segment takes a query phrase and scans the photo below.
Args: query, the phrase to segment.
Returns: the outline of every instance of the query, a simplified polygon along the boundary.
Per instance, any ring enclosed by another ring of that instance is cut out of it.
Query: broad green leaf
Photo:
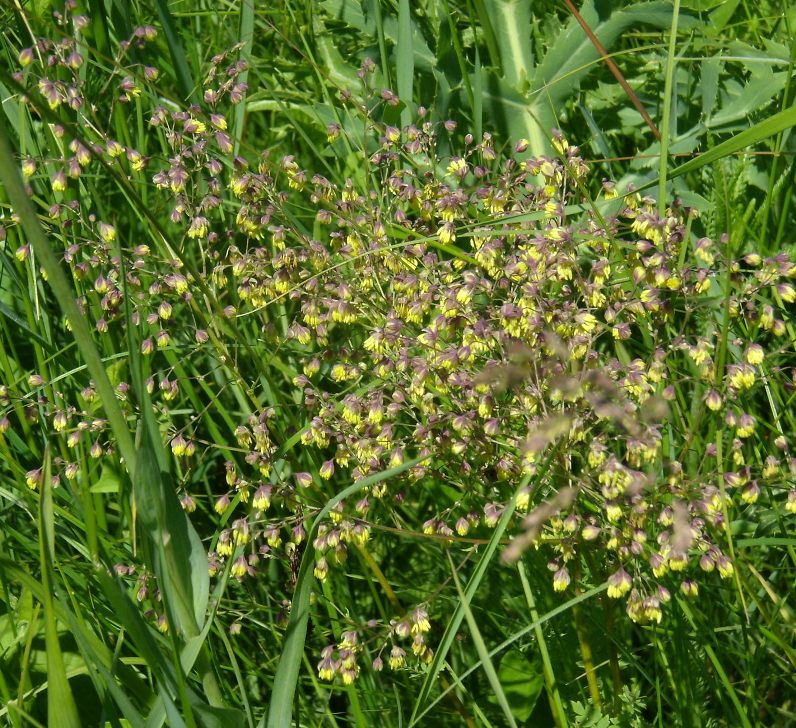
[[[682,0],[681,4],[683,8],[691,10],[700,13],[709,11],[726,2],[726,0]]]
[[[369,13],[366,17],[360,0],[324,0],[318,4],[330,17],[343,22],[359,31],[370,38],[375,38],[377,34],[375,17]],[[412,64],[424,72],[430,72],[436,65],[437,59],[429,47],[418,24],[410,15],[408,27],[408,44],[413,57]],[[393,15],[384,16],[382,26],[384,37],[397,46],[406,38],[406,26],[402,31],[399,6],[399,16],[397,20]],[[396,89],[400,97],[400,91]]]
[[[357,73],[357,69],[345,61],[331,39],[331,35],[318,14],[313,14],[313,39],[330,81],[336,87],[353,91],[358,88],[360,83]]]
[[[595,67],[599,60],[599,54],[574,17],[551,44],[531,77],[527,93],[516,88],[505,78],[490,78],[485,85],[485,108],[511,138],[528,138],[531,154],[542,154],[550,151],[549,139],[551,130],[556,124],[556,110],[563,107],[567,99],[575,96],[580,83]],[[608,51],[622,32],[629,28],[649,26],[660,28],[669,28],[672,12],[670,4],[656,1],[636,4],[616,10],[602,21],[590,1],[585,3],[579,12]],[[696,21],[691,18],[681,18],[680,26],[691,29]]]
[[[777,60],[742,43],[734,43],[727,52],[743,59],[742,63],[749,78],[742,84],[730,79],[723,85],[720,95],[721,108],[716,111],[705,119],[705,125],[709,128],[715,128],[744,119],[751,113],[760,109],[773,100],[781,93],[789,74],[784,71],[775,73],[771,64]]]
[[[500,683],[513,715],[520,722],[527,721],[534,709],[538,699],[544,688],[544,678],[540,659],[536,659],[532,664],[520,650],[511,650],[505,654],[501,661],[497,672]]]
[[[90,488],[91,493],[116,493],[120,492],[121,486],[121,482],[119,474],[110,464],[104,462],[100,477]]]
[[[532,23],[531,0],[487,0],[486,5],[497,40],[503,77],[508,84],[517,90],[523,91],[533,74],[534,66],[531,38]]]
[[[720,77],[724,67],[724,63],[719,56],[704,60],[700,65],[700,94],[702,106],[702,116],[707,118],[715,107],[718,97]]]
[[[195,636],[203,623],[209,594],[209,581],[206,552],[187,515],[180,504],[169,475],[159,464],[156,449],[163,449],[151,412],[144,412],[139,457],[140,466],[133,483],[136,503],[141,520],[152,542],[156,556],[156,572],[168,608],[174,611],[171,615],[177,622],[171,626],[187,638]]]

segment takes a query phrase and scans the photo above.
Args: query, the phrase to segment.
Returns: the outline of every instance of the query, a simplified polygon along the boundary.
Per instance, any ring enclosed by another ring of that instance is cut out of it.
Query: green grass
[[[795,11],[769,2],[583,3],[577,18],[562,4],[512,0],[324,0],[310,4],[91,2],[83,9],[33,1],[0,8],[0,477],[0,722],[13,726],[524,726],[786,726],[796,724],[794,402],[796,359],[793,163]]]

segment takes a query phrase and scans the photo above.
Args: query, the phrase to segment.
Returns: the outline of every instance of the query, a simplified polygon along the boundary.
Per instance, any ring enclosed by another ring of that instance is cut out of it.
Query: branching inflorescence
[[[403,476],[375,485],[335,509],[314,540],[317,580],[346,578],[341,568],[350,548],[378,552],[379,527],[402,525],[413,512],[417,530],[451,546],[490,534],[524,476],[504,560],[517,560],[529,548],[546,550],[555,592],[607,581],[607,597],[623,600],[630,619],[640,624],[661,622],[672,589],[695,598],[702,583],[734,575],[728,520],[762,500],[796,514],[788,427],[763,393],[768,383],[794,377],[782,364],[795,335],[787,321],[796,267],[786,255],[763,258],[737,240],[696,237],[697,213],[672,203],[661,216],[655,200],[595,179],[576,147],[555,133],[555,156],[529,159],[521,140],[508,155],[496,149],[491,135],[459,137],[454,124],[424,117],[401,129],[384,122],[396,95],[368,90],[369,65],[362,65],[363,97],[342,96],[339,123],[328,125],[328,144],[350,147],[358,170],[340,182],[301,168],[298,154],[235,156],[226,120],[243,93],[237,50],[213,58],[200,103],[186,108],[156,100],[154,67],[124,63],[133,43],[144,56],[155,29],[139,28],[104,83],[115,90],[109,109],[88,103],[77,40],[83,22],[77,16],[64,38],[23,49],[17,78],[31,110],[68,110],[62,123],[49,123],[50,153],[20,160],[32,193],[50,202],[46,223],[72,275],[80,303],[110,357],[125,338],[127,304],[140,351],[152,360],[149,386],[186,484],[201,455],[223,453],[223,477],[208,485],[208,495],[185,491],[182,504],[191,512],[201,503],[220,517],[208,558],[214,576],[232,559],[231,574],[241,581],[258,578],[264,560],[296,561],[310,516],[347,484],[421,457]],[[74,456],[57,459],[61,484],[97,477],[93,461],[113,455],[87,381],[73,399],[37,373],[3,388],[4,432],[17,412],[45,411],[48,434]],[[218,400],[172,411],[171,402],[183,401],[177,359],[188,356],[234,372],[240,386],[257,390],[260,371],[239,346],[243,337],[265,358],[278,359],[296,394],[283,397],[303,424],[294,434],[279,421],[283,413],[254,394],[226,442],[217,442],[204,424]],[[353,681],[364,634],[378,643],[373,667],[402,667],[409,652],[428,662],[429,602],[381,622],[355,623],[321,652],[320,678]],[[94,176],[116,177],[146,200],[150,219],[92,207]],[[144,113],[153,141],[145,151],[116,140],[116,117]],[[29,249],[21,238],[14,250],[21,270],[38,275]],[[140,601],[155,600],[146,574],[137,581]],[[19,235],[13,223],[3,228],[7,246]],[[38,487],[40,467],[27,472],[28,486]],[[127,383],[117,382],[119,397],[130,407]],[[708,440],[693,438],[696,424],[712,433]],[[162,610],[151,614],[166,629]]]

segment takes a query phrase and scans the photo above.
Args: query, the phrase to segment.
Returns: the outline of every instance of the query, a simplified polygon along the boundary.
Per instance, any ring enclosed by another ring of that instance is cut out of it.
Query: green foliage
[[[796,571],[794,421],[794,111],[795,10],[778,4],[684,0],[680,4],[585,2],[578,9],[663,137],[660,141],[565,5],[515,0],[337,0],[209,4],[84,3],[19,3],[0,6],[0,514],[0,721],[13,725],[182,726],[401,725],[788,725],[796,721],[793,598]]]

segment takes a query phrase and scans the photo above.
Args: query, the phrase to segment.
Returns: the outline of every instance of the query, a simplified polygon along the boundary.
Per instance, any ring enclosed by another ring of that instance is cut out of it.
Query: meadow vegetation
[[[533,3],[529,0],[329,0],[277,3],[35,1],[0,7],[0,511],[0,721],[11,726],[591,726],[796,726],[796,406],[796,288],[794,164],[796,9],[770,2]]]

